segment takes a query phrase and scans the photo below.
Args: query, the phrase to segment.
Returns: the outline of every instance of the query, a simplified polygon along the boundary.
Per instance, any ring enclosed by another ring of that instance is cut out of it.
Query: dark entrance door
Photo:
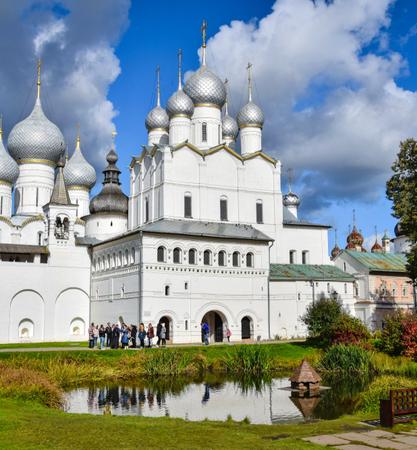
[[[250,339],[251,337],[250,322],[250,318],[246,316],[242,318],[241,323],[241,338],[244,339]]]
[[[170,321],[168,317],[164,316],[160,319],[159,323],[161,324],[163,323],[165,324],[166,332],[166,340],[170,340]]]
[[[215,321],[214,327],[215,325],[215,337],[215,342],[223,342],[223,322],[219,314],[215,312],[214,315],[215,315],[214,319],[215,317],[214,323]]]

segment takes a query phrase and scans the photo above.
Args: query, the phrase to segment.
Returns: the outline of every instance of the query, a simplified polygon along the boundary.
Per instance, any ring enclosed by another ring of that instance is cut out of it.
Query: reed
[[[388,355],[384,353],[373,353],[371,356],[371,362],[375,372],[381,375],[395,375],[414,378],[417,378],[417,363],[413,361],[406,357],[393,357]]]
[[[251,346],[247,345],[234,347],[233,351],[229,351],[225,357],[224,361],[226,370],[229,372],[237,374],[242,374],[261,375],[268,372],[272,369],[271,362],[271,358],[268,349],[261,345],[255,345]]]
[[[326,372],[354,373],[355,372],[363,374],[371,374],[373,371],[373,367],[371,361],[371,354],[366,350],[358,346],[352,345],[335,345],[326,352],[319,363],[319,369]]]

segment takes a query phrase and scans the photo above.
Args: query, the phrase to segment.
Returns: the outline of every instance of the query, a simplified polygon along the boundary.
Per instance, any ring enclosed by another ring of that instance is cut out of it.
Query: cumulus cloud
[[[277,0],[271,13],[259,21],[244,22],[235,21],[221,27],[219,32],[208,42],[208,63],[222,76],[228,76],[234,113],[246,100],[246,78],[245,67],[248,61],[252,62],[255,82],[255,101],[265,110],[264,149],[281,160],[284,166],[294,168],[298,174],[298,188],[303,192],[305,214],[316,214],[331,203],[352,200],[373,201],[381,194],[400,141],[415,134],[417,129],[417,96],[415,92],[403,89],[396,83],[396,77],[407,70],[407,63],[401,55],[390,50],[388,37],[390,23],[389,14],[390,0],[340,0],[332,2],[304,0]]]
[[[115,53],[114,48],[128,24],[128,14],[131,0],[100,0],[100,7],[94,2],[88,2],[81,0],[45,0],[41,2],[34,0],[1,0],[0,5],[0,50],[2,57],[2,63],[0,67],[0,109],[4,116],[7,134],[16,122],[23,119],[32,109],[35,96],[36,72],[36,59],[42,58],[42,100],[45,112],[63,131],[70,153],[74,150],[77,122],[81,127],[82,147],[88,159],[98,167],[103,166],[105,161],[103,157],[111,142],[112,122],[117,113],[114,106],[108,99],[109,87],[121,72],[120,63]]]

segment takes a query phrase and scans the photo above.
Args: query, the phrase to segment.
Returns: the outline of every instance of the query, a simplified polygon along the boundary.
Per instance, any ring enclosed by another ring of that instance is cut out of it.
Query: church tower
[[[43,206],[49,202],[54,187],[55,169],[57,163],[65,148],[64,138],[58,127],[47,118],[43,111],[41,100],[41,65],[39,60],[38,64],[37,95],[34,107],[29,116],[14,126],[9,135],[8,142],[8,149],[10,154],[19,165],[19,175],[15,188],[15,204],[16,214],[37,215],[43,213]]]
[[[252,100],[252,64],[248,63],[247,69],[248,73],[248,103],[242,107],[237,116],[237,121],[239,126],[241,142],[241,152],[242,156],[262,150],[262,130],[264,122],[264,116],[263,112]]]

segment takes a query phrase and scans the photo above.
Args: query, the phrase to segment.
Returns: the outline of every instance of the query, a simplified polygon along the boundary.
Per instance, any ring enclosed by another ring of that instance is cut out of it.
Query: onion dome
[[[159,74],[160,70],[158,65],[157,70],[157,104],[148,114],[145,121],[145,125],[148,131],[157,129],[161,129],[168,130],[169,126],[169,118],[167,113],[164,108],[161,107],[160,102],[160,79]]]
[[[58,127],[47,118],[43,111],[40,96],[40,65],[38,62],[38,95],[33,109],[29,116],[22,121],[16,124],[11,131],[8,138],[8,149],[10,154],[16,161],[28,159],[41,160],[49,161],[55,163],[59,160],[64,144],[64,138]]]
[[[341,250],[337,244],[336,243],[334,247],[331,251],[331,258],[334,259],[340,254]]]
[[[128,197],[121,191],[119,177],[120,171],[116,165],[119,157],[113,147],[108,153],[106,157],[108,164],[103,172],[104,176],[103,187],[100,193],[93,198],[90,203],[90,214],[101,213],[111,213],[127,215],[128,213]]]
[[[9,154],[4,146],[2,136],[3,132],[2,125],[2,119],[0,116],[0,183],[3,182],[13,185],[16,181],[19,175],[19,169],[18,165],[15,161]]]
[[[223,138],[228,138],[234,141],[236,140],[239,131],[237,123],[235,119],[231,117],[228,113],[228,98],[227,87],[228,81],[226,78],[225,83],[226,93],[225,110],[225,114],[222,120],[222,134]]]
[[[377,240],[375,240],[375,242],[372,247],[371,250],[372,253],[383,253],[383,247],[379,244]]]
[[[406,235],[404,233],[400,222],[398,222],[395,227],[394,230],[395,236],[398,237]]]
[[[290,191],[291,192],[289,192],[283,196],[283,205],[287,207],[290,206],[294,206],[298,207],[300,204],[300,199],[298,195]]]
[[[167,111],[170,118],[178,116],[184,116],[189,118],[193,115],[194,109],[194,105],[190,97],[183,91],[182,84],[182,51],[183,50],[179,49],[178,54],[178,88],[176,92],[172,94],[167,103]]]
[[[195,106],[204,105],[213,105],[219,108],[222,108],[226,100],[226,90],[224,84],[220,78],[206,67],[206,23],[204,20],[202,28],[202,36],[203,40],[202,49],[202,62],[200,67],[187,81],[184,87],[184,91],[192,100]]]
[[[350,234],[348,235],[347,239],[347,243],[352,245],[355,247],[362,247],[362,245],[364,241],[364,239],[362,235],[357,229],[355,225],[354,225],[352,230]]]
[[[84,187],[90,190],[94,185],[96,181],[96,173],[94,168],[85,158],[80,147],[80,137],[78,135],[75,150],[71,157],[68,161],[64,169],[64,176],[67,187]]]
[[[262,128],[264,123],[264,115],[262,110],[252,100],[252,79],[251,70],[252,66],[249,62],[247,69],[248,69],[248,103],[242,107],[238,114],[237,118],[237,122],[240,128],[246,127],[246,126]]]
[[[222,108],[226,99],[226,93],[224,85],[220,78],[207,68],[204,62],[200,68],[188,79],[184,87],[184,91],[192,100],[195,106],[203,105],[214,105],[219,108]]]

